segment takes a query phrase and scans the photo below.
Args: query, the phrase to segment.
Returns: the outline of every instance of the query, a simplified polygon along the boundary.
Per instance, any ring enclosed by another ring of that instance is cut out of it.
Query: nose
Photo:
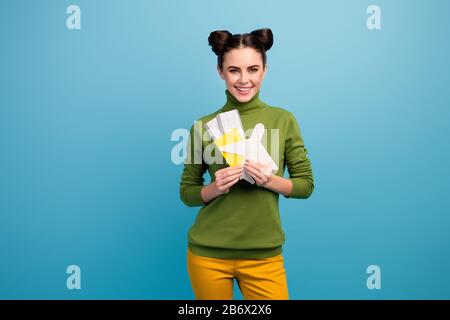
[[[244,85],[248,83],[248,77],[246,72],[242,72],[240,78],[240,80],[239,78],[241,84]]]

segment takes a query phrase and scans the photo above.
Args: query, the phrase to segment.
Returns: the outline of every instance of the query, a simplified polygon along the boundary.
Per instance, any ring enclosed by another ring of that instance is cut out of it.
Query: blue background
[[[261,91],[261,99],[295,113],[311,160],[315,181],[314,194],[307,200],[279,198],[286,238],[284,253],[291,299],[450,299],[449,172],[450,150],[447,138],[450,134],[449,1],[174,1],[0,1],[0,36],[1,42],[0,81],[0,298],[117,299],[193,299],[186,267],[186,236],[199,208],[187,208],[178,197],[182,166],[171,163],[170,152],[177,142],[170,140],[173,129],[190,127],[194,120],[221,107],[225,101],[224,84],[216,72],[216,57],[206,43],[210,32],[219,28],[241,33],[268,26],[274,31],[275,42],[268,54],[269,69]],[[66,267],[72,264],[80,265],[82,290],[66,289]],[[368,31],[366,9],[371,4],[380,5],[382,30]],[[71,3],[81,7],[81,30],[66,29],[67,8]],[[381,290],[368,290],[366,268],[373,264],[381,266]]]

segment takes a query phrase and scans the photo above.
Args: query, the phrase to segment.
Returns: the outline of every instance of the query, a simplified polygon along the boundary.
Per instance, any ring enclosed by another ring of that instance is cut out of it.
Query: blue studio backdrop
[[[450,178],[450,148],[445,137],[450,135],[449,1],[322,1],[205,1],[152,1],[60,0],[0,1],[0,299],[190,299],[194,298],[186,269],[187,232],[200,208],[187,208],[179,199],[179,182],[183,166],[172,163],[171,151],[179,141],[172,141],[171,134],[178,128],[189,129],[195,119],[219,109],[225,102],[225,87],[216,70],[216,57],[206,42],[210,32],[222,28],[238,34],[269,26],[274,33],[274,46],[268,53],[269,68],[260,94],[263,100],[291,111],[297,118],[313,168],[315,188],[310,199],[280,199],[280,211],[286,238],[284,254],[291,299],[450,299]],[[81,286],[75,289],[68,286],[68,266],[78,266]],[[380,26],[374,30],[368,27],[370,5],[379,7]],[[370,287],[371,270],[377,270],[378,288]]]

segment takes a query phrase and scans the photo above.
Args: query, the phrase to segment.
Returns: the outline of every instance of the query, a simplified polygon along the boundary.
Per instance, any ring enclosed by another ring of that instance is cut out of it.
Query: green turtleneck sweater
[[[278,204],[279,194],[268,189],[250,183],[243,179],[231,187],[230,191],[204,204],[201,196],[201,189],[204,185],[204,173],[208,170],[212,183],[215,179],[215,171],[228,166],[221,154],[222,163],[206,164],[202,156],[206,147],[212,143],[211,139],[202,139],[194,124],[190,131],[190,137],[187,147],[190,161],[185,161],[180,184],[180,198],[187,206],[201,206],[194,223],[188,233],[188,248],[197,255],[215,258],[238,259],[260,259],[274,256],[282,252],[282,248],[285,238],[281,224]],[[259,92],[248,102],[240,102],[226,89],[226,105],[213,113],[199,119],[204,134],[204,125],[219,113],[235,109],[239,111],[244,131],[254,128],[257,123],[262,123],[266,130],[262,142],[273,159],[276,147],[272,149],[273,140],[278,138],[278,161],[274,159],[279,169],[275,174],[283,177],[286,166],[293,185],[292,193],[285,198],[307,199],[312,193],[314,188],[312,169],[298,123],[292,113],[279,107],[270,106],[260,99]],[[213,147],[212,155],[219,151]],[[194,161],[196,152],[199,161]],[[194,143],[194,137],[200,141]]]

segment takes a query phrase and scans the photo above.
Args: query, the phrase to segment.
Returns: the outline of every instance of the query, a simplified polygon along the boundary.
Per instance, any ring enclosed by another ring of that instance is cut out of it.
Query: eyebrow
[[[234,68],[237,69],[241,69],[239,67],[235,66],[230,66],[226,68],[229,69]],[[253,66],[249,66],[247,69],[256,67],[260,67],[260,65],[251,65]]]

